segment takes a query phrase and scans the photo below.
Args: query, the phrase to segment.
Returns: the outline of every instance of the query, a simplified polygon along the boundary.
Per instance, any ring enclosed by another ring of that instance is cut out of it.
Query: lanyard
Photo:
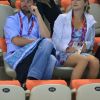
[[[82,21],[82,33],[81,37],[80,42],[84,42],[85,40],[85,36],[87,29],[86,24],[86,20],[85,17]],[[71,40],[68,45],[71,46],[72,46],[74,41],[73,41],[72,37],[75,33],[74,28],[74,18],[72,18],[72,29]]]
[[[23,25],[22,18],[20,14],[20,12],[18,13],[20,20],[20,34],[19,32],[20,36],[22,36]],[[32,19],[32,23],[28,31],[28,35],[30,35],[32,31],[34,24],[33,17]]]

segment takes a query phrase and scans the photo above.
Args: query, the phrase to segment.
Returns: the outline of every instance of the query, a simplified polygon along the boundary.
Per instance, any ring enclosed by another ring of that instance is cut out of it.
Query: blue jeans
[[[43,39],[41,43],[39,45],[35,53],[36,54],[32,54],[35,52],[33,52],[27,57],[23,60],[23,62],[18,65],[16,69],[17,74],[17,78],[22,84],[27,78],[28,77],[32,77],[38,79],[51,79],[52,77],[53,70],[56,62],[56,60],[53,60],[51,55],[52,51],[54,48],[52,41],[49,39]]]
[[[48,66],[49,65],[49,67],[53,67],[55,66],[50,66],[49,64],[52,64],[48,61],[50,60],[51,53],[53,49],[54,48],[52,43],[51,40],[47,39],[44,39],[40,44],[36,52],[33,60],[30,66],[28,73],[28,77],[33,77],[39,79],[44,79],[43,77],[44,77],[45,72],[46,72],[46,73],[45,77],[46,79],[50,79],[52,74],[51,75],[52,71],[53,70],[48,70]],[[49,71],[47,72],[46,71]]]

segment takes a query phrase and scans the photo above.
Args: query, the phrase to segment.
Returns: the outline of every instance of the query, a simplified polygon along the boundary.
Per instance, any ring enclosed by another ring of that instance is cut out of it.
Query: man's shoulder
[[[18,18],[18,13],[11,15],[7,17],[7,21],[11,21],[9,22],[13,21],[16,21]]]

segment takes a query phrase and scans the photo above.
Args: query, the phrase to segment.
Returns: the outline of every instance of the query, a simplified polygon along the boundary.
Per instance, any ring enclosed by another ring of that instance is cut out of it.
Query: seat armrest
[[[6,74],[14,79],[16,78],[16,74],[15,70],[14,70],[8,65],[6,61],[4,61],[4,66]]]

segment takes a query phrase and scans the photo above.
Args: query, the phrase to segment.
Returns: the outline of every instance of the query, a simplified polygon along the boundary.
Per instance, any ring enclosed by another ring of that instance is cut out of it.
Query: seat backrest
[[[96,83],[100,83],[100,79],[76,79],[71,81],[71,85],[72,89],[77,89],[81,87],[82,86],[89,84]]]
[[[19,82],[20,81],[14,80],[3,80],[1,81],[0,82],[0,100],[25,100],[25,92],[21,86]]]
[[[9,5],[9,2],[8,1],[0,0],[0,4]]]
[[[14,85],[0,85],[0,100],[25,100],[25,92],[22,87]]]
[[[3,85],[12,85],[21,86],[21,85],[18,80],[0,80],[0,86]]]
[[[71,90],[69,89],[70,88],[64,85],[58,84],[44,84],[46,85],[42,85],[34,87],[31,91],[30,98],[29,100],[71,100]]]
[[[95,4],[90,4],[90,12],[89,10],[90,14],[92,14],[93,15],[97,23],[95,25],[96,31],[96,35],[99,35],[100,37],[100,4],[93,3]]]
[[[20,9],[20,0],[17,0],[15,5],[17,9]]]
[[[1,12],[0,17],[0,37],[3,37],[4,33],[3,29],[6,21],[7,17],[13,14],[14,13],[14,9],[12,8],[8,5],[4,5],[0,4],[0,14]]]
[[[82,86],[77,90],[76,100],[100,100],[100,83],[92,83],[94,84],[90,84]]]
[[[9,0],[0,0],[0,4],[9,5],[10,5],[8,1]],[[18,9],[20,9],[20,0],[16,0],[15,7]]]
[[[0,47],[4,53],[5,51],[6,53],[6,43],[4,37],[3,39],[4,35],[4,30],[3,32],[4,27],[7,17],[13,14],[14,14],[14,9],[12,8],[8,5],[6,5],[0,4],[0,14],[1,12],[0,17]]]
[[[59,84],[67,86],[67,85],[66,81],[62,80],[27,80],[26,83],[26,87],[29,91],[30,90],[35,87],[40,85],[51,84]]]

